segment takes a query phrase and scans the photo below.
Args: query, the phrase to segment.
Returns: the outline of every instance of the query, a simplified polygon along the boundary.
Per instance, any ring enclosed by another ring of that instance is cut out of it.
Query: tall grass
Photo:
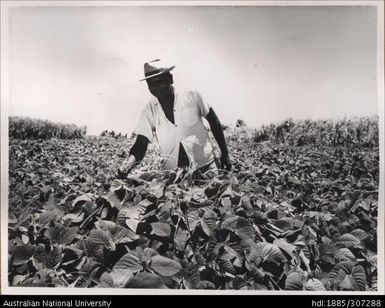
[[[26,117],[9,117],[9,137],[17,139],[49,139],[54,138],[69,139],[73,139],[84,138],[86,134],[87,130],[86,126],[81,127],[71,124],[55,123],[47,120],[33,119]]]
[[[235,129],[228,137],[234,140],[244,139],[258,143],[260,142],[269,141],[276,143],[280,143],[297,146],[310,145],[350,146],[379,147],[379,120],[378,116],[369,117],[349,118],[338,120],[295,120],[289,119],[277,124],[265,125],[257,129],[245,126]]]

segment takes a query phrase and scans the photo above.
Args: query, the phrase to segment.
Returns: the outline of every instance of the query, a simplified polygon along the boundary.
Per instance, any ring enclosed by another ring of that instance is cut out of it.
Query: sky
[[[238,118],[255,127],[288,119],[324,119],[378,114],[376,40],[377,34],[376,7],[370,6],[153,6],[100,6],[96,0],[85,7],[73,6],[44,6],[12,7],[8,12],[7,73],[9,88],[9,115],[46,119],[50,121],[86,125],[89,134],[98,134],[105,129],[130,134],[135,127],[142,109],[151,97],[145,82],[138,81],[143,77],[143,63],[159,58],[176,67],[173,72],[176,89],[196,89],[215,111],[224,125],[234,124]]]

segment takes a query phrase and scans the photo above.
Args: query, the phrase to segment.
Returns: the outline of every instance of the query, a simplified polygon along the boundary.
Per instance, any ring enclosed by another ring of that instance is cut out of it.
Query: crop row
[[[53,138],[68,139],[73,139],[84,138],[87,132],[86,126],[80,127],[73,124],[69,124],[55,123],[47,120],[33,119],[25,117],[9,117],[9,137],[17,139],[49,139]]]

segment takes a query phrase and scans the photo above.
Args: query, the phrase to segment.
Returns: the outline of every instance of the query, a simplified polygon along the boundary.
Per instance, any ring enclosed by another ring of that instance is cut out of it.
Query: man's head
[[[163,64],[161,60],[157,59],[144,64],[144,70],[145,78],[140,81],[146,80],[149,90],[151,94],[157,97],[163,96],[168,94],[171,90],[171,86],[173,83],[173,77],[170,71],[174,69],[175,65],[170,67]]]
[[[163,74],[149,78],[145,81],[147,81],[148,88],[151,94],[155,96],[155,97],[159,97],[164,96],[170,93],[172,84],[173,84],[173,77],[171,73],[168,72]]]

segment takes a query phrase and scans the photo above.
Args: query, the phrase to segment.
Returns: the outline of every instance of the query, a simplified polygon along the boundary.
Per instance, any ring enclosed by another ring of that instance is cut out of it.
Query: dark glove
[[[229,171],[230,171],[232,166],[229,154],[225,154],[227,155],[222,155],[220,160],[221,164],[221,169],[223,169]]]

